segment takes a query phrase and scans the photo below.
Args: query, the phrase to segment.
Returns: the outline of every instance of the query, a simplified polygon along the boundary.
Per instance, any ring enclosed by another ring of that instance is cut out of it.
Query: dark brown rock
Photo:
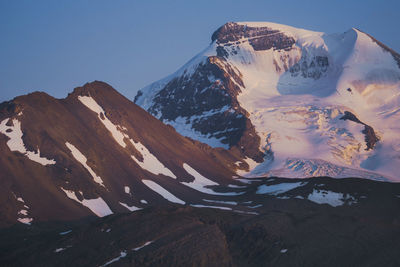
[[[251,46],[257,51],[268,50],[272,48],[276,50],[289,50],[295,43],[294,38],[287,36],[283,33],[277,30],[272,29],[267,27],[252,27],[245,25],[240,25],[233,22],[229,22],[222,26],[217,30],[213,34],[211,39],[213,43],[215,41],[219,44],[224,44],[230,42],[234,42],[239,40],[243,38],[247,38]]]
[[[345,111],[345,114],[339,119],[344,120],[350,120],[360,124],[364,125],[364,129],[362,132],[365,136],[365,141],[367,145],[368,146],[364,149],[367,150],[374,149],[375,145],[379,140],[379,139],[376,135],[374,129],[370,126],[362,122],[352,113],[348,111]]]

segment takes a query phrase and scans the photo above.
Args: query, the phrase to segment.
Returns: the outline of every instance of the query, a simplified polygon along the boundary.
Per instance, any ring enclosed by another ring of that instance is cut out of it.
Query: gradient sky
[[[106,0],[46,1],[0,0],[0,102],[34,91],[44,91],[58,98],[64,97],[76,87],[93,80],[101,80],[109,83],[122,93],[131,98],[135,95],[137,90],[173,72],[208,45],[213,31],[228,21],[270,21],[328,33],[343,32],[353,27],[363,30],[397,51],[400,51],[400,22],[398,18],[400,7],[400,0],[368,0],[294,1],[282,0],[210,1],[206,0],[196,1],[185,0],[169,1],[134,0],[128,1]]]

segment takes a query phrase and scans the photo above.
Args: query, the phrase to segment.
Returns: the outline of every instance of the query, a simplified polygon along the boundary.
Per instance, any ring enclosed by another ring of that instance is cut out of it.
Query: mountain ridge
[[[4,183],[0,200],[0,220],[2,224],[14,223],[18,220],[24,223],[35,221],[78,219],[85,216],[102,215],[142,208],[148,205],[168,205],[168,193],[189,203],[202,202],[202,191],[218,194],[202,185],[214,185],[241,184],[233,179],[236,156],[222,149],[213,149],[203,144],[180,136],[173,128],[162,123],[121,95],[106,83],[94,82],[77,88],[64,99],[56,99],[42,92],[37,92],[16,98],[9,102],[3,103],[0,112],[0,146],[3,154],[0,160],[1,179]],[[198,182],[198,173],[212,179]]]

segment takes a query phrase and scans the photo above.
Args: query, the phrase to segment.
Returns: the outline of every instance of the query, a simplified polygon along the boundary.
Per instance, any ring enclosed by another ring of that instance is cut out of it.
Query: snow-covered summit
[[[212,43],[174,74],[141,90],[134,101],[166,123],[172,125],[182,134],[209,144],[240,151],[245,159],[241,167],[249,165],[254,167],[263,162],[257,169],[257,175],[268,174],[278,170],[288,169],[287,161],[292,158],[316,162],[323,162],[357,170],[357,176],[362,176],[363,171],[368,172],[364,177],[371,177],[370,172],[398,181],[396,167],[399,163],[400,141],[399,133],[400,79],[400,55],[364,32],[353,28],[343,33],[331,34],[306,30],[269,22],[228,22],[212,34]],[[292,175],[297,177],[308,176],[307,171],[301,171],[301,163]],[[357,120],[344,120],[346,112],[353,114]],[[380,140],[367,150],[367,143],[372,140]],[[251,159],[258,161],[250,164]]]

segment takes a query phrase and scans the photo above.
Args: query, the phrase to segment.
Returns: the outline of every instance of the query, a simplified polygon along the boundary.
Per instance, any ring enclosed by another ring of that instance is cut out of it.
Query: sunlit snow
[[[254,50],[246,37],[237,42],[229,42],[224,47],[228,55],[226,60],[229,65],[240,72],[244,84],[237,98],[241,107],[248,112],[250,120],[261,139],[260,149],[266,152],[265,162],[260,165],[250,161],[250,173],[239,170],[238,174],[252,177],[277,175],[281,174],[296,178],[327,175],[340,178],[344,175],[380,180],[400,180],[398,173],[400,145],[399,133],[400,111],[400,70],[392,55],[381,47],[365,33],[355,29],[337,34],[328,34],[300,29],[280,24],[265,22],[241,22],[237,24],[255,27],[266,27],[283,32],[287,36],[293,37],[296,42],[291,49]],[[214,42],[172,75],[141,90],[143,94],[136,103],[147,109],[152,105],[154,96],[172,79],[183,76],[189,77],[209,56],[215,56],[218,45]],[[361,121],[373,127],[380,140],[373,150],[365,151],[366,143],[362,125],[352,121],[340,119],[347,110],[356,115]],[[192,119],[186,117],[170,123],[181,133],[214,146],[216,140],[200,135],[192,129]],[[297,63],[314,71],[316,67],[310,63],[321,57],[326,58],[328,63],[321,75],[314,77],[293,74],[289,69]],[[337,172],[328,172],[332,165]],[[292,159],[298,162],[288,163]]]
[[[103,217],[108,215],[113,214],[113,213],[105,201],[100,197],[99,197],[95,199],[84,199],[81,201],[77,198],[74,191],[68,190],[61,188],[69,198],[77,202],[90,209],[93,213],[99,217]]]
[[[143,162],[135,158],[135,156],[131,156],[132,159],[142,168],[152,173],[157,175],[162,174],[170,177],[176,179],[176,176],[167,168],[143,145],[139,142],[135,142],[131,139],[129,139],[136,149],[140,152],[143,157]]]

